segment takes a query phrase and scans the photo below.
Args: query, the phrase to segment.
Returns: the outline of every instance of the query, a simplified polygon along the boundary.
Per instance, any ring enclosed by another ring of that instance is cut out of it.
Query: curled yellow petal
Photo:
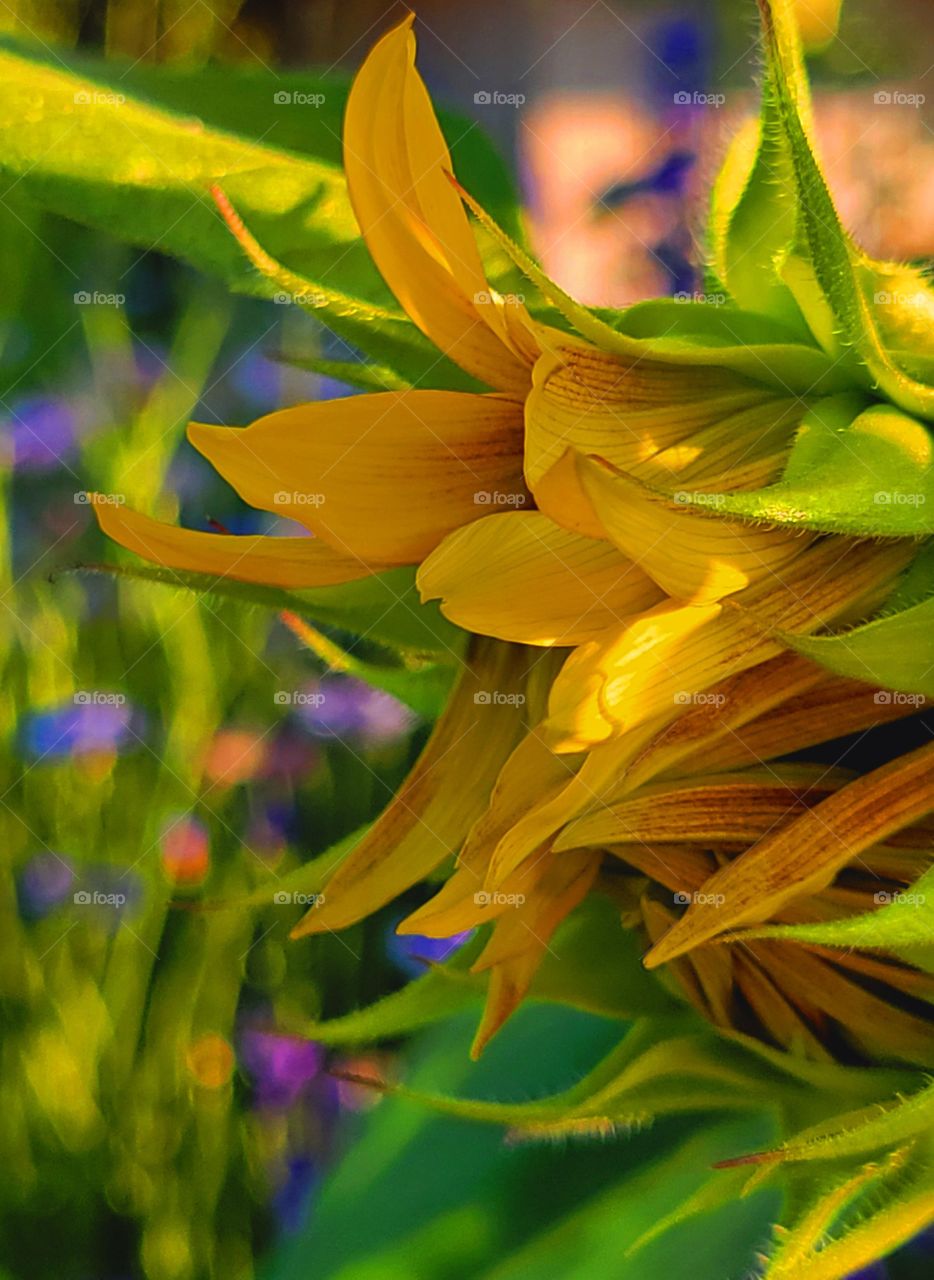
[[[529,380],[529,362],[512,334],[523,327],[524,308],[511,320],[487,282],[466,213],[447,176],[453,165],[423,82],[415,68],[415,45],[411,16],[375,44],[355,78],[347,103],[344,126],[344,166],[352,206],[371,254],[384,279],[414,322],[446,355],[487,384],[501,390],[526,390]]]

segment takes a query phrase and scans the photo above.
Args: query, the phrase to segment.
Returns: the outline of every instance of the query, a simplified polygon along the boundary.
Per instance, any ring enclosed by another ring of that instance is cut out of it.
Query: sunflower
[[[189,439],[250,505],[300,521],[311,537],[233,537],[178,528],[100,500],[94,509],[106,534],[156,564],[286,588],[321,587],[414,565],[421,594],[473,636],[458,684],[415,769],[375,825],[342,862],[294,936],[350,926],[456,858],[450,878],[400,929],[442,937],[493,924],[475,968],[490,972],[488,1005],[475,1047],[478,1051],[527,993],[556,926],[593,890],[608,892],[647,938],[649,965],[661,965],[711,1021],[814,1056],[922,1058],[931,981],[906,963],[856,952],[833,960],[819,948],[746,933],[857,914],[873,904],[872,892],[908,887],[927,867],[925,816],[934,805],[928,751],[866,777],[778,758],[912,710],[786,651],[795,639],[872,616],[918,551],[911,536],[873,542],[848,531],[844,510],[822,525],[802,519],[794,501],[797,459],[820,462],[845,428],[872,442],[927,436],[899,382],[889,402],[829,346],[804,282],[794,322],[686,306],[671,331],[656,332],[651,303],[614,324],[570,301],[455,185],[448,150],[418,72],[410,18],[376,44],[353,83],[345,117],[344,154],[349,196],[372,260],[414,324],[487,391],[410,389],[285,408],[241,429],[192,424]],[[464,202],[556,309],[552,324],[489,284]],[[774,496],[765,515],[743,504],[763,491]]]

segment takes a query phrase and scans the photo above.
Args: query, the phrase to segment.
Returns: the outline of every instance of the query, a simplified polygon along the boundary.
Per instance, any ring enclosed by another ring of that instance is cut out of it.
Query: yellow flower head
[[[154,563],[281,587],[326,587],[400,566],[417,566],[420,593],[475,637],[461,679],[418,764],[382,817],[335,871],[321,905],[298,926],[297,935],[354,924],[455,856],[457,866],[440,891],[401,928],[444,937],[487,922],[494,925],[476,967],[491,974],[480,1046],[526,994],[557,925],[595,887],[619,901],[624,923],[645,931],[650,966],[666,965],[691,1001],[718,1025],[816,1056],[921,1058],[932,982],[905,963],[855,952],[833,960],[817,946],[747,935],[758,928],[826,921],[871,909],[876,885],[896,893],[926,869],[924,816],[934,804],[927,753],[855,782],[842,770],[776,760],[912,708],[874,703],[872,687],[829,676],[812,662],[786,654],[788,640],[871,615],[916,551],[910,539],[876,542],[731,510],[731,499],[779,481],[793,445],[840,413],[849,421],[872,411],[826,352],[774,326],[770,363],[740,338],[704,348],[680,335],[647,346],[635,320],[624,333],[570,302],[501,236],[502,243],[578,331],[547,325],[490,285],[437,120],[415,65],[410,19],[377,43],[354,81],[345,116],[344,157],[349,196],[373,261],[415,325],[489,392],[414,389],[294,406],[239,429],[192,424],[189,438],[249,504],[302,522],[310,538],[235,537],[184,530],[104,502],[95,507],[105,533]]]

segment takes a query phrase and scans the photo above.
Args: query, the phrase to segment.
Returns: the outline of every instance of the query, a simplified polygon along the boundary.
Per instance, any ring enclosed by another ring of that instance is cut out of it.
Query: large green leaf
[[[222,279],[234,290],[265,297],[295,298],[342,338],[376,357],[404,380],[432,386],[474,388],[477,384],[427,341],[390,298],[361,241],[335,152],[338,145],[337,108],[346,89],[342,81],[311,80],[307,89],[286,88],[278,77],[253,78],[237,102],[238,86],[231,81],[210,108],[204,75],[146,83],[150,95],[186,112],[180,114],[128,98],[126,83],[114,72],[100,82],[10,51],[0,52],[0,171],[40,206],[111,234],[143,249],[159,249]],[[218,183],[259,243],[298,278],[270,278],[255,271],[220,217],[209,192]],[[485,187],[502,190],[501,171],[478,138],[468,145],[469,125],[448,126],[462,136],[467,168],[486,171]],[[186,104],[189,97],[208,120],[246,132],[246,137],[205,125]],[[298,92],[311,99],[323,95],[325,110],[293,100]],[[292,98],[276,104],[276,93]]]

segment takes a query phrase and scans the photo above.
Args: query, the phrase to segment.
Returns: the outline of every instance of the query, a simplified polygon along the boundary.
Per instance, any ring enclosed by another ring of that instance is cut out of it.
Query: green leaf
[[[778,937],[825,946],[895,951],[907,948],[934,948],[934,870],[930,870],[906,891],[895,893],[881,891],[877,896],[881,907],[875,911],[817,924],[771,926],[742,933],[742,937]]]
[[[854,628],[835,634],[803,637],[786,635],[782,638],[792,648],[837,674],[878,685],[895,693],[877,695],[882,701],[899,694],[914,699],[914,706],[921,707],[925,697],[934,697],[934,589],[929,575],[927,598]],[[930,571],[931,557],[924,551],[918,558]]]
[[[777,1148],[725,1162],[727,1166],[792,1164],[828,1160],[850,1159],[856,1156],[864,1156],[902,1144],[920,1135],[934,1131],[934,1085],[930,1084],[913,1094],[834,1117],[830,1120],[801,1131]]]
[[[730,147],[712,191],[709,235],[714,269],[733,299],[743,307],[775,317],[806,333],[807,328],[792,292],[781,278],[780,269],[796,234],[797,214],[788,147],[779,124],[774,88],[768,75],[763,86],[759,120],[750,122],[738,132]]]
[[[869,1163],[848,1177],[825,1180],[820,1192],[813,1190],[798,1218],[782,1236],[781,1241],[765,1272],[764,1280],[842,1280],[885,1256],[928,1226],[934,1216],[934,1180],[929,1149],[912,1158],[903,1150],[894,1152],[886,1161]]]
[[[429,386],[474,389],[479,385],[438,351],[397,307],[370,261],[351,210],[342,173],[335,159],[334,116],[317,116],[313,106],[279,105],[278,112],[294,123],[278,130],[289,150],[205,126],[204,121],[128,99],[118,77],[112,87],[10,52],[0,52],[0,171],[39,205],[145,249],[160,249],[224,280],[231,289],[264,297],[283,295],[283,283],[257,273],[219,216],[208,191],[219,184],[255,238],[301,282],[290,292],[340,337],[376,357],[403,380]],[[268,95],[263,116],[273,114],[280,81],[269,76],[264,89],[253,83],[251,100]],[[236,111],[229,106],[218,114],[231,123],[244,121],[250,94]],[[340,97],[343,85],[330,90],[316,81],[318,91]],[[475,164],[489,154],[489,150],[474,146]],[[186,93],[177,91],[168,97],[181,106]],[[296,143],[298,129],[304,130],[304,146]]]
[[[623,1019],[678,1011],[679,1005],[643,967],[635,935],[621,928],[616,910],[607,899],[592,896],[559,929],[529,992],[529,1000],[564,1005],[606,1017]],[[305,1027],[308,1037],[337,1045],[362,1044],[400,1035],[478,1002],[487,990],[488,974],[468,972],[486,939],[480,937],[467,943],[445,964],[435,965],[405,988],[347,1016]],[[329,856],[329,865],[333,865],[335,849]]]
[[[627,1018],[678,1011],[679,1005],[642,963],[642,950],[636,932],[621,927],[618,911],[608,898],[591,893],[558,930],[532,983],[529,997],[567,1004],[584,1011],[616,1018]]]
[[[471,940],[443,965],[434,965],[423,975],[401,989],[364,1008],[338,1018],[306,1024],[302,1029],[308,1038],[327,1045],[346,1046],[373,1044],[381,1040],[398,1037],[440,1020],[472,1004],[479,1003],[486,981],[468,972],[469,966],[482,949],[485,939],[478,937]]]
[[[399,650],[441,654],[454,663],[464,650],[467,634],[447,621],[433,603],[422,604],[415,586],[414,569],[397,569],[342,585],[295,591],[242,582],[232,579],[156,566],[124,564],[104,565],[78,565],[71,571],[101,573],[193,591],[205,596],[232,600],[245,605],[262,606],[279,612],[285,610],[321,624],[333,626]]]
[[[536,1140],[563,1137],[602,1137],[642,1126],[664,1115],[727,1110],[754,1110],[777,1102],[784,1088],[779,1080],[765,1078],[766,1072],[737,1046],[726,1043],[711,1031],[688,1031],[693,1015],[667,1018],[646,1018],[633,1026],[621,1043],[578,1084],[549,1098],[533,1102],[507,1103],[449,1097],[415,1091],[403,1086],[389,1086],[390,1093],[445,1114],[508,1127],[513,1137]],[[795,1087],[786,1082],[786,1092]]]
[[[923,537],[934,533],[934,435],[927,425],[889,405],[868,404],[859,395],[845,394],[819,400],[804,414],[781,479],[761,490],[703,496],[703,506],[717,514],[833,533],[883,537]]]
[[[193,68],[96,58],[62,49],[50,54],[2,40],[0,46],[41,64],[53,59],[57,67],[139,99],[251,141],[312,157],[340,169],[342,165],[342,135],[343,119],[351,77],[336,71],[319,72],[278,68],[269,70],[231,64]],[[442,108],[436,111],[457,172],[469,180],[471,189],[501,225],[517,236],[522,235],[516,186],[507,166],[486,133],[466,118]],[[288,101],[275,100],[282,94]]]

